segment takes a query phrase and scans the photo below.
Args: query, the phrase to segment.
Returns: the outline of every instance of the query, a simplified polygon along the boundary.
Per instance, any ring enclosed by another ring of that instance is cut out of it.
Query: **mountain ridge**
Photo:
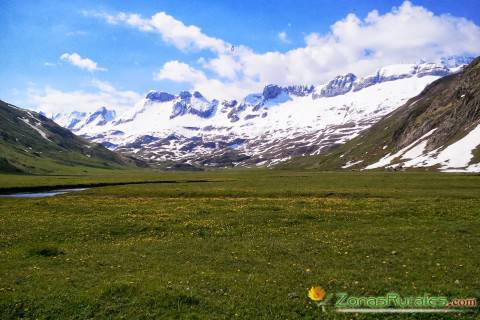
[[[284,167],[296,167],[316,169],[386,169],[390,170],[409,169],[431,169],[452,172],[480,172],[480,58],[476,58],[473,62],[458,73],[446,76],[430,84],[418,95],[412,98],[405,104],[386,116],[356,138],[328,154],[320,157],[297,159],[285,164]]]
[[[209,100],[197,91],[191,92],[183,91],[176,95],[160,91],[151,91],[130,110],[120,115],[97,117],[89,123],[85,120],[95,114],[115,114],[112,110],[82,114],[56,116],[59,123],[87,139],[103,144],[111,149],[139,157],[153,164],[163,162],[177,162],[203,166],[270,166],[296,156],[317,154],[337,144],[344,143],[419,92],[429,83],[447,74],[457,72],[461,67],[454,58],[444,63],[426,63],[395,65],[381,68],[373,75],[360,78],[351,73],[337,77],[323,85],[280,86],[273,84],[266,85],[262,92],[249,94],[241,100]],[[469,58],[465,58],[459,62],[465,62]]]
[[[119,155],[98,144],[90,142],[74,135],[71,131],[60,126],[50,119],[41,114],[15,106],[0,100],[0,171],[16,173],[54,173],[60,171],[73,171],[77,170],[120,168],[134,165],[135,160]]]

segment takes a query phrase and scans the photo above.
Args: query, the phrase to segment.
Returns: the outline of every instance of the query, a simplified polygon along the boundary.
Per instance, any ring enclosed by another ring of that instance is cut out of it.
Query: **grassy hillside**
[[[394,111],[355,138],[323,155],[300,158],[297,158],[279,166],[279,168],[299,168],[329,170],[339,170],[348,163],[359,163],[349,167],[349,169],[362,168],[377,161],[388,153],[392,154],[412,143],[433,129],[437,129],[429,139],[425,149],[427,151],[441,149],[462,138],[480,123],[480,58],[477,58],[460,73],[444,77],[427,86],[420,95],[412,98],[404,105]],[[480,147],[474,153],[473,163],[480,162]]]
[[[262,170],[186,173],[152,173],[148,176],[130,174],[88,177],[46,177],[49,184],[76,184],[80,179],[98,181],[176,180],[175,184],[142,184],[104,187],[50,198],[24,199],[0,198],[0,319],[9,319],[338,319],[386,319],[386,315],[354,315],[342,316],[331,311],[325,314],[307,298],[307,288],[320,284],[328,293],[345,292],[354,295],[383,295],[392,291],[404,295],[445,295],[449,297],[480,297],[480,291],[480,208],[480,184],[476,175],[420,173],[301,172]],[[388,319],[471,319],[476,314],[391,315]],[[42,184],[41,177],[23,177],[16,175],[14,185],[37,186]],[[0,182],[10,181],[11,175],[2,175]],[[206,180],[211,182],[184,182]]]
[[[49,119],[37,113],[18,108],[0,100],[0,172],[35,173],[61,173],[90,172],[100,169],[120,168],[134,166],[135,162],[108,150],[100,145],[88,142],[76,136],[69,131],[59,126]]]

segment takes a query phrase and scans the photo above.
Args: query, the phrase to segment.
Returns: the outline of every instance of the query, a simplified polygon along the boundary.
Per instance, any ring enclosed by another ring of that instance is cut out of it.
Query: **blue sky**
[[[24,106],[60,111],[72,109],[92,109],[103,105],[116,104],[126,107],[151,89],[174,92],[185,89],[200,89],[209,96],[240,96],[252,90],[257,90],[268,82],[283,84],[304,83],[321,83],[336,74],[351,71],[363,75],[386,63],[412,62],[422,58],[435,59],[441,55],[456,54],[478,55],[480,50],[476,42],[480,43],[480,4],[478,0],[448,1],[363,1],[353,0],[323,1],[81,1],[24,1],[2,0],[0,4],[0,61],[0,99]],[[406,16],[416,21],[427,20],[417,26],[405,21]],[[366,39],[385,39],[377,41],[369,40],[362,49],[362,36]],[[230,53],[222,48],[232,46],[238,51]],[[179,23],[178,33],[169,30]],[[366,56],[370,51],[376,53],[375,58]],[[81,61],[70,58],[76,53]],[[136,21],[131,19],[132,14],[138,14]],[[404,33],[395,34],[399,29],[405,29]],[[176,41],[178,35],[184,36],[181,41]],[[367,17],[375,9],[377,14]],[[97,70],[90,64],[96,62]],[[165,13],[152,19],[159,12]]]

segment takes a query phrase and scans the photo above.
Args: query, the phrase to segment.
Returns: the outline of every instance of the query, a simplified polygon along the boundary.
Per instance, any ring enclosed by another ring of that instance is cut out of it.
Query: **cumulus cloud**
[[[164,65],[160,71],[154,75],[154,80],[169,80],[177,82],[184,82],[193,83],[205,81],[207,78],[203,72],[196,69],[192,67],[185,63],[180,62],[176,60],[172,60],[164,64]]]
[[[93,111],[102,106],[106,106],[120,111],[128,109],[141,99],[141,95],[133,91],[124,90],[119,90],[114,87],[110,83],[94,79],[90,84],[90,91],[83,90],[65,91],[50,87],[39,88],[33,86],[28,89],[26,105],[35,105],[38,111],[42,111],[47,114],[62,113],[81,110],[82,111]]]
[[[60,60],[68,62],[73,65],[81,69],[82,69],[86,70],[90,72],[99,71],[106,71],[107,69],[99,67],[96,62],[88,58],[83,58],[77,53],[65,53],[60,56]]]
[[[199,27],[192,25],[185,25],[182,21],[178,20],[164,12],[159,12],[149,18],[144,18],[137,14],[127,13],[122,12],[115,15],[104,13],[84,11],[84,15],[97,17],[103,19],[110,24],[125,24],[141,31],[159,33],[164,41],[182,50],[192,50],[190,49],[202,50],[207,49],[219,53],[226,51],[230,48],[229,44],[220,39],[208,36],[203,33]]]
[[[305,45],[285,52],[274,51],[259,53],[245,46],[235,46],[235,50],[230,50],[231,46],[228,42],[205,34],[196,26],[188,25],[161,11],[148,19],[135,14],[122,13],[115,15],[88,13],[104,19],[107,23],[128,25],[141,31],[158,33],[164,41],[173,45],[182,50],[207,50],[214,53],[214,57],[202,58],[196,66],[177,61],[168,61],[155,75],[155,79],[189,83],[193,89],[214,91],[208,88],[215,88],[214,97],[233,92],[233,97],[239,97],[250,90],[260,90],[265,84],[276,83],[281,85],[300,84],[321,84],[342,73],[352,72],[360,76],[371,74],[384,65],[400,63],[413,63],[423,59],[434,61],[444,56],[459,55],[471,55],[475,56],[480,54],[480,27],[466,19],[449,15],[436,15],[424,7],[413,5],[409,0],[382,15],[375,9],[363,18],[351,13],[332,25],[326,34],[312,33],[305,36]],[[280,33],[279,39],[288,40],[287,33]]]
[[[290,43],[290,41],[286,32],[284,31],[277,33],[277,35],[278,39],[283,43]]]
[[[256,89],[256,83],[247,79],[239,86],[239,81],[233,82],[223,81],[219,79],[212,78],[208,78],[203,71],[195,68],[185,63],[173,60],[165,63],[161,69],[153,75],[155,80],[168,80],[176,82],[190,84],[195,89],[210,97],[215,98],[227,99],[239,95],[246,95]]]

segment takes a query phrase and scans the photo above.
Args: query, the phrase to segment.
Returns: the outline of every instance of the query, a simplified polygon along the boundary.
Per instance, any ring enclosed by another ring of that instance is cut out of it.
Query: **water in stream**
[[[86,190],[89,188],[72,188],[70,189],[61,189],[48,191],[40,192],[24,192],[9,194],[0,195],[0,197],[22,198],[30,198],[47,197],[64,194],[72,192],[76,192]]]

